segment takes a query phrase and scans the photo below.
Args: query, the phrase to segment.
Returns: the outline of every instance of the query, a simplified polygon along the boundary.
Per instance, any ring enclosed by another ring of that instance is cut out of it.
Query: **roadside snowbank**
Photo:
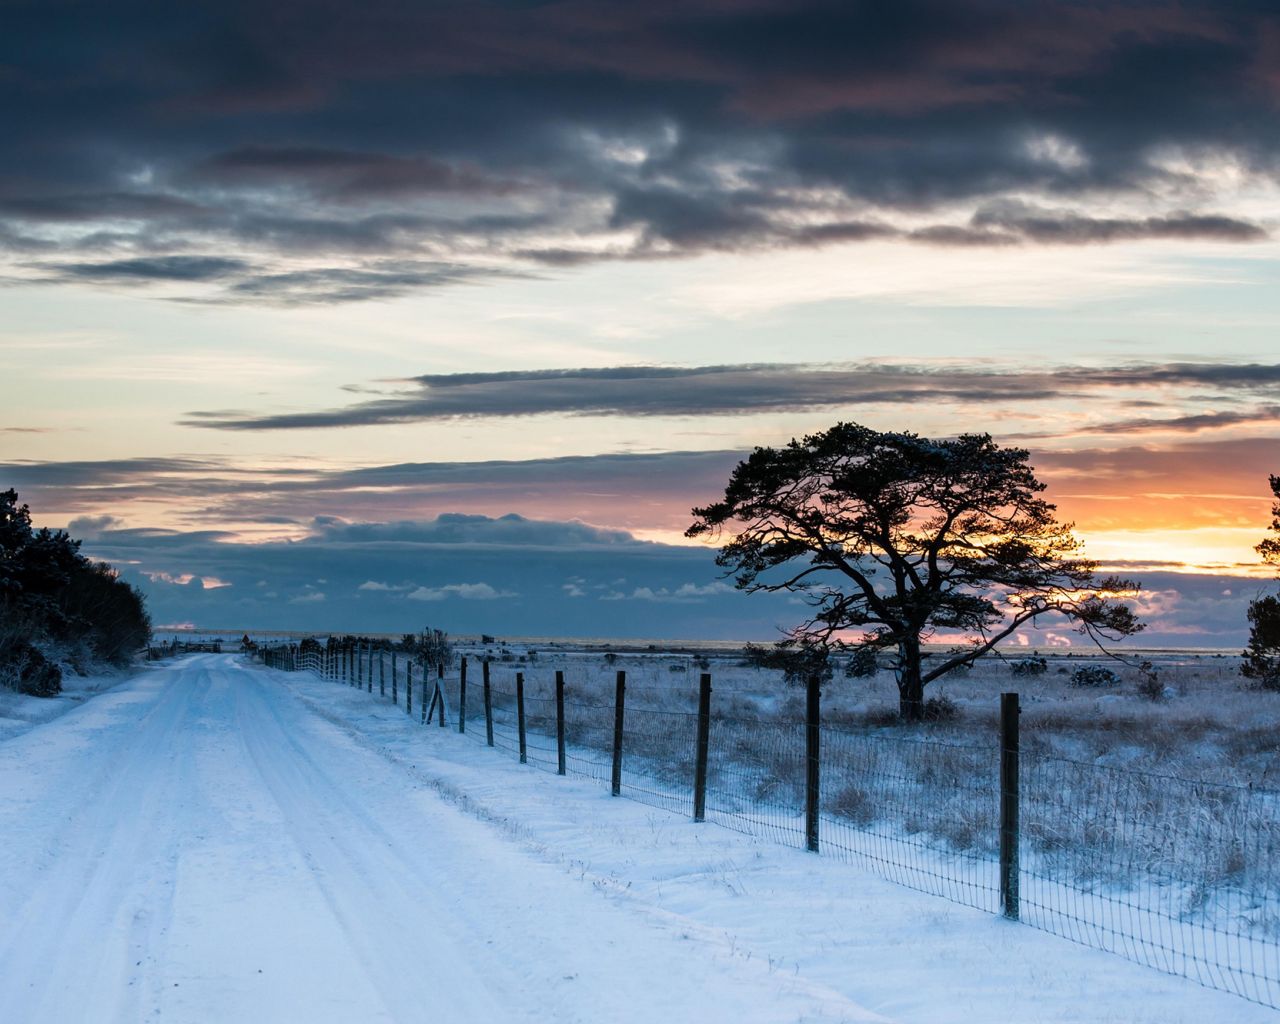
[[[110,670],[86,676],[78,676],[69,671],[63,672],[62,691],[57,697],[45,698],[35,697],[19,693],[6,687],[0,687],[0,742],[22,734],[37,725],[51,721],[80,705],[88,698],[117,686],[136,675],[140,668],[134,667],[118,671]]]

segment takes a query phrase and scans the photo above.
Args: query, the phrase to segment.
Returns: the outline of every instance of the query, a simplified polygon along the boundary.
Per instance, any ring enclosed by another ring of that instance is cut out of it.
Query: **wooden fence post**
[[[694,822],[705,822],[705,812],[709,743],[709,726],[711,689],[711,676],[708,672],[700,675],[699,704],[697,730],[695,775],[694,798]]]
[[[371,643],[368,648],[368,664],[367,693],[372,694],[373,670],[373,665],[374,647]]]
[[[612,787],[611,791],[613,796],[620,796],[621,788],[622,764],[622,751],[624,731],[625,672],[620,669],[617,673],[615,696],[615,717],[613,742]]]
[[[412,715],[412,675],[413,663],[412,659],[408,659],[406,663],[406,710],[407,714]]]
[[[819,852],[820,740],[820,679],[816,673],[809,676],[807,683],[806,721],[806,782],[805,787],[806,847],[809,852]]]
[[[558,670],[556,674],[557,739],[558,763],[558,774],[564,776],[566,772],[565,723],[564,682],[564,671]]]
[[[521,764],[527,764],[526,735],[526,727],[523,672],[516,672],[516,688],[517,708],[518,730],[519,760]]]
[[[396,653],[394,649],[391,654],[391,667],[392,687],[393,705],[398,705],[398,683],[396,657]]]
[[[420,715],[420,724],[427,724],[428,699],[426,694],[428,675],[428,664],[424,662],[422,665],[422,678],[419,695]]]
[[[458,730],[460,734],[465,734],[466,716],[466,690],[467,662],[464,656],[460,661],[460,702],[459,707]]]
[[[1001,693],[1000,805],[1000,902],[1004,917],[1017,921],[1020,912],[1019,899],[1020,866],[1019,858],[1019,698],[1018,693]]]
[[[380,696],[385,697],[386,665],[385,662],[385,651],[380,648],[378,654],[379,670],[380,692]]]
[[[486,721],[486,730],[487,746],[494,747],[493,722],[490,681],[490,660],[486,658],[483,663],[483,693]]]
[[[444,670],[443,661],[437,665],[437,677],[436,688],[440,699],[439,716],[438,723],[440,728],[444,728],[446,724],[445,715],[445,705],[443,681]]]
[[[362,691],[364,687],[363,674],[363,644],[358,642],[356,645],[354,655],[356,671],[356,688]]]

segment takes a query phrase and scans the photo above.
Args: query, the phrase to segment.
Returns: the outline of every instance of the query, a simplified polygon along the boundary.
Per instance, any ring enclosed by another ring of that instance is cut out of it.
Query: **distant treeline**
[[[119,578],[118,572],[107,563],[93,561],[79,553],[80,543],[63,531],[32,528],[29,506],[18,504],[18,495],[13,489],[0,493],[0,683],[36,696],[52,696],[60,691],[64,664],[83,674],[100,664],[123,665],[150,641],[151,623],[142,593]]]

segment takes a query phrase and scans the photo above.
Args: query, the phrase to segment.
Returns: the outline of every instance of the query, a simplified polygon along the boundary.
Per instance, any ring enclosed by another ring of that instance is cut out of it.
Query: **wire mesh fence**
[[[977,744],[888,735],[827,723],[808,731],[805,712],[784,709],[769,718],[736,714],[708,700],[705,757],[700,774],[698,692],[692,687],[619,693],[623,707],[620,733],[618,701],[601,699],[607,688],[565,689],[559,702],[551,669],[523,672],[470,662],[465,695],[459,670],[438,674],[400,659],[387,678],[392,654],[319,651],[265,653],[267,662],[285,668],[305,668],[405,704],[410,681],[416,722],[439,687],[449,726],[546,772],[584,777],[632,799],[691,816],[697,811],[697,779],[704,779],[705,820],[789,846],[814,848],[898,883],[992,913],[1002,912],[1040,929],[1280,1009],[1280,792],[1190,780],[1016,750],[1009,761],[1008,735]],[[1013,842],[1002,847],[1002,792],[1016,804]],[[1002,778],[1002,745],[1014,773]]]
[[[1271,1006],[1280,1004],[1280,876],[1275,867],[1280,847],[1280,793],[1254,788],[1193,781],[1168,776],[1034,755],[1023,759],[1021,896],[1024,920],[1036,927]]]

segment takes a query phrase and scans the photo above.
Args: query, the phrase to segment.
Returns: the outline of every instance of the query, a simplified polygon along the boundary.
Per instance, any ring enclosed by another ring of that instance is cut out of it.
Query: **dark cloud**
[[[136,281],[178,281],[182,282],[214,280],[242,275],[250,266],[243,260],[218,257],[184,256],[145,257],[96,263],[41,264],[40,269],[62,277],[74,277],[99,280]]]
[[[379,0],[323,9],[289,0],[264,3],[55,2],[9,6],[0,51],[0,243],[10,254],[40,252],[68,269],[58,279],[185,282],[195,296],[235,302],[352,301],[481,277],[383,271],[360,262],[404,259],[491,268],[502,261],[567,266],[600,259],[666,259],[706,252],[897,238],[930,245],[1097,244],[1149,239],[1248,242],[1268,234],[1203,168],[1225,159],[1246,179],[1274,182],[1279,157],[1280,15],[1256,3],[1045,2],[908,0],[902,4],[705,0],[625,4],[588,0],[530,5]],[[150,259],[245,259],[263,269],[244,276],[92,272],[106,232],[113,264]],[[281,255],[309,257],[311,279],[291,281]]]
[[[144,478],[154,479],[213,472],[236,475],[237,470],[228,464],[214,460],[173,457],[141,458],[130,459],[52,462],[18,461],[4,464],[1,471],[9,486],[80,487],[103,487]]]
[[[213,211],[175,195],[138,192],[119,192],[48,194],[48,186],[33,188],[34,195],[0,196],[0,216],[19,221],[47,223],[76,223],[109,220],[148,221],[179,218],[204,217]]]
[[[356,201],[367,198],[421,194],[504,196],[521,189],[518,182],[489,178],[476,167],[451,165],[431,159],[397,157],[379,153],[364,153],[313,147],[290,147],[249,145],[215,155],[193,168],[192,177],[198,181],[210,181],[225,185],[258,184],[274,186],[297,181],[317,195],[336,200]]]
[[[290,524],[311,522],[317,511],[340,522],[354,520],[414,519],[462,509],[499,518],[516,509],[534,509],[539,517],[684,530],[690,506],[714,499],[743,451],[715,451],[581,456],[515,461],[392,464],[337,471],[253,469],[225,460],[148,459],[77,462],[0,464],[0,490],[14,487],[44,515],[122,514],[135,503],[150,508],[168,504],[187,522]]]
[[[659,367],[617,367],[429,375],[413,378],[420,391],[404,396],[373,399],[340,409],[255,416],[205,412],[192,413],[184,424],[227,430],[311,429],[470,417],[506,417],[554,413],[582,415],[726,415],[775,410],[793,410],[936,401],[972,403],[1027,402],[1095,393],[1100,388],[1195,384],[1246,391],[1269,391],[1280,379],[1280,366],[1184,364],[1135,366],[1101,369],[1069,367],[1045,372],[945,368],[911,368],[877,365],[742,364],[685,368]],[[1251,421],[1245,414],[1237,411],[1186,418],[1185,430]],[[1167,421],[1155,418],[1114,422],[1089,430],[1120,433]]]
[[[1245,410],[1217,411],[1186,415],[1165,417],[1147,417],[1127,419],[1095,425],[1083,431],[1092,434],[1136,434],[1165,432],[1190,433],[1235,426],[1269,424],[1280,421],[1280,406],[1266,406]]]
[[[1011,232],[1032,241],[1071,244],[1083,244],[1154,238],[1206,239],[1220,241],[1253,241],[1266,237],[1267,233],[1256,224],[1224,216],[1174,213],[1169,216],[1134,219],[1099,218],[1034,209],[1021,204],[1002,204],[997,207],[981,210],[972,219],[972,227],[979,231],[994,229]]]
[[[50,262],[27,264],[42,276],[23,282],[47,284],[78,280],[115,284],[134,284],[215,282],[224,285],[219,293],[198,298],[188,297],[177,300],[205,304],[224,304],[245,301],[265,301],[277,305],[305,305],[348,302],[391,297],[414,291],[473,281],[520,276],[512,271],[451,263],[405,260],[369,260],[353,266],[315,268],[277,272],[241,259],[206,256],[158,256],[99,262],[58,263]],[[9,285],[20,279],[9,278]]]
[[[325,268],[274,274],[261,274],[245,278],[230,287],[229,298],[241,297],[264,298],[283,304],[335,303],[396,296],[409,291],[512,275],[508,272],[453,264],[421,263],[384,261],[355,268]]]

